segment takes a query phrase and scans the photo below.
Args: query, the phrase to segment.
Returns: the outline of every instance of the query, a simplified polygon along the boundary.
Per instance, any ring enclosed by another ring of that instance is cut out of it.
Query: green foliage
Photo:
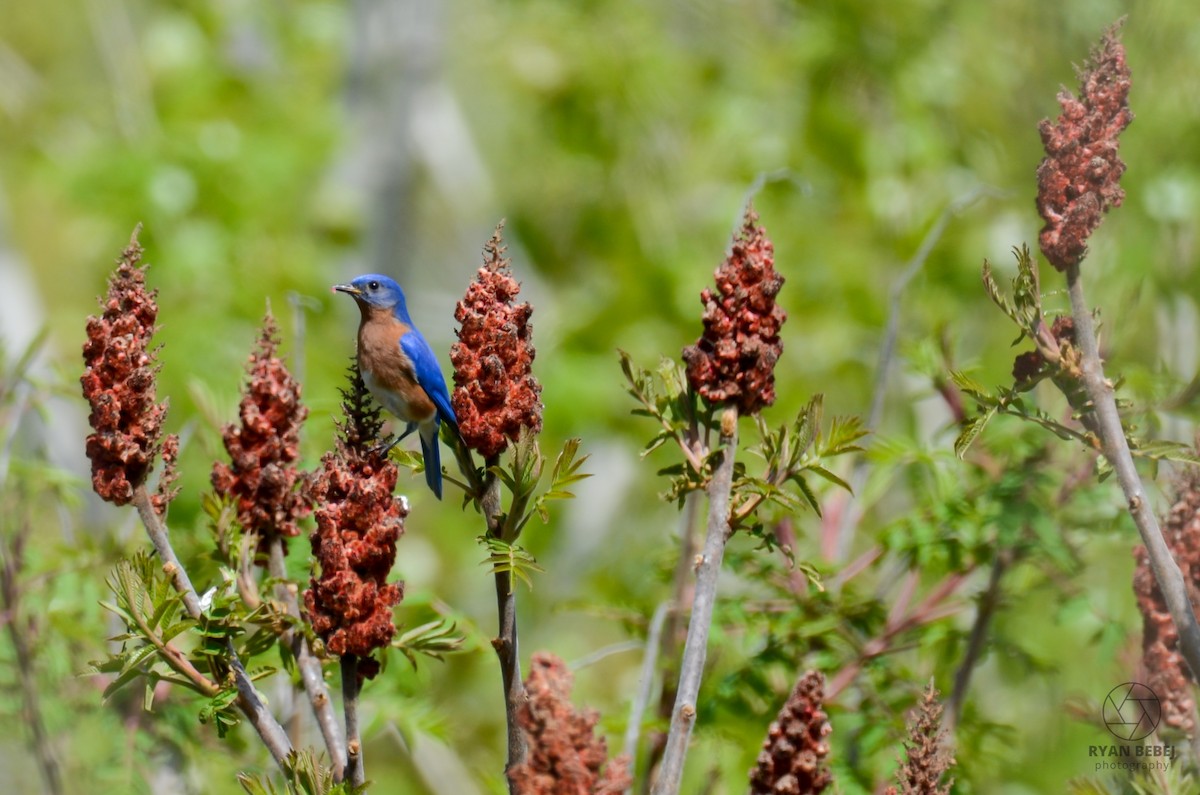
[[[953,370],[949,374],[952,382],[976,403],[980,413],[965,420],[954,444],[956,455],[963,457],[991,420],[998,415],[1010,415],[1044,428],[1065,441],[1075,439],[1094,451],[1101,446],[1092,428],[1092,407],[1081,387],[1077,361],[1070,343],[1053,340],[1044,321],[1037,265],[1027,246],[1014,249],[1018,270],[1012,281],[1011,300],[996,284],[990,264],[984,260],[983,279],[987,295],[1021,331],[1013,345],[1027,338],[1033,340],[1049,361],[1039,372],[1010,386],[999,386],[994,394],[963,371]],[[1134,456],[1152,462],[1152,475],[1156,475],[1158,462],[1171,461],[1192,464],[1200,463],[1200,457],[1193,446],[1169,440],[1139,438],[1134,424],[1128,421],[1125,425],[1127,441]],[[1029,394],[1040,382],[1052,379],[1074,410],[1072,420],[1083,424],[1083,429],[1066,424],[1033,403]],[[1128,414],[1132,413],[1129,401],[1119,401],[1118,405]],[[1101,459],[1101,477],[1109,475],[1107,462]],[[1119,377],[1113,385],[1114,391],[1122,385]]]
[[[1035,339],[1039,325],[1043,323],[1040,283],[1036,260],[1032,255],[1027,245],[1023,244],[1019,247],[1014,247],[1013,253],[1017,261],[1018,271],[1012,282],[1012,300],[1007,296],[996,283],[990,262],[984,259],[982,276],[986,293],[993,302],[1022,332],[1013,345],[1025,338]]]
[[[556,460],[551,472],[551,484],[548,490],[536,498],[533,504],[533,510],[545,524],[549,522],[549,514],[545,504],[554,500],[574,499],[575,494],[566,488],[572,484],[592,476],[592,473],[583,473],[578,470],[589,456],[577,456],[581,441],[578,437],[566,441]]]
[[[882,538],[887,549],[901,555],[912,568],[927,571],[963,571],[991,563],[999,554],[1019,559],[1036,552],[1042,565],[1051,565],[1066,573],[1078,571],[1078,558],[1060,524],[1064,509],[1073,507],[1072,497],[1091,497],[1081,484],[1067,485],[1046,471],[1053,461],[1047,445],[1027,435],[1017,440],[1006,440],[1007,450],[993,451],[1007,456],[995,474],[986,468],[954,466],[941,455],[914,464],[914,471],[926,470],[929,487],[920,491],[922,502],[892,525]],[[952,472],[959,477],[941,477]]]
[[[1098,441],[1089,433],[1064,424],[1045,411],[1030,403],[1024,395],[1032,385],[1028,384],[1018,384],[1011,387],[999,387],[994,395],[968,375],[960,371],[951,371],[949,375],[952,383],[975,401],[980,410],[979,414],[964,421],[962,429],[954,444],[954,451],[961,459],[993,418],[1000,414],[1015,416],[1042,427],[1064,440],[1075,439],[1094,449],[1098,446]]]
[[[1131,773],[1123,772],[1102,776],[1093,776],[1073,779],[1067,783],[1067,795],[1173,795],[1195,791],[1197,787],[1195,775],[1177,760],[1169,760],[1167,770],[1136,770]]]
[[[107,581],[116,602],[103,604],[125,623],[127,631],[111,639],[123,646],[106,660],[93,663],[93,673],[116,675],[104,692],[106,699],[139,679],[144,683],[143,709],[152,710],[155,685],[163,681],[184,687],[207,699],[199,711],[200,722],[213,724],[221,738],[242,720],[236,704],[238,691],[229,674],[230,651],[235,648],[244,661],[274,645],[273,637],[264,645],[259,633],[237,646],[234,641],[246,631],[237,619],[236,598],[228,595],[214,597],[215,590],[202,598],[203,616],[199,622],[183,614],[182,600],[151,554],[141,549],[131,560],[119,562]],[[196,642],[187,654],[175,644],[186,633]],[[252,681],[273,674],[274,668],[265,667],[249,672]]]
[[[392,646],[403,654],[415,670],[418,666],[417,655],[423,655],[443,662],[446,655],[461,652],[466,641],[465,637],[457,632],[457,623],[447,619],[438,619],[405,631],[392,641]]]
[[[539,494],[537,490],[544,473],[544,461],[538,443],[537,437],[524,430],[519,441],[511,447],[508,467],[490,466],[487,472],[498,479],[510,496],[508,509],[501,513],[497,538],[511,543],[518,538],[530,519],[536,514],[545,524],[549,521],[548,503],[558,500],[570,499],[575,496],[567,487],[592,475],[578,471],[589,456],[578,456],[580,438],[570,439],[565,442],[551,470],[550,485]]]
[[[335,783],[332,769],[326,766],[322,757],[309,750],[293,751],[288,757],[284,772],[283,790],[279,788],[271,777],[238,773],[238,781],[247,795],[360,795],[367,792],[371,781],[357,787],[346,781]]]
[[[122,648],[106,660],[94,663],[94,672],[117,674],[104,691],[105,699],[140,678],[146,678],[146,710],[152,707],[153,686],[160,680],[165,680],[207,696],[215,690],[211,682],[196,681],[182,673],[180,657],[167,651],[167,646],[180,636],[197,628],[197,623],[182,613],[182,599],[163,573],[153,554],[140,549],[131,560],[118,562],[108,579],[108,586],[116,601],[102,604],[123,621],[127,631],[109,639],[122,644]]]
[[[480,536],[475,540],[487,549],[488,557],[479,564],[489,566],[492,574],[510,573],[514,580],[524,582],[532,591],[532,574],[545,572],[531,555],[519,546],[499,538]]]
[[[770,430],[760,415],[755,417],[761,442],[749,451],[766,461],[766,470],[762,477],[741,476],[734,481],[734,493],[738,496],[733,509],[731,526],[737,529],[749,520],[755,509],[764,501],[775,504],[789,513],[811,509],[820,517],[821,505],[805,475],[814,475],[850,492],[850,485],[826,466],[828,459],[863,450],[856,442],[868,434],[858,417],[834,418],[824,433],[821,428],[823,396],[818,394],[811,399],[792,424]]]
[[[274,612],[265,601],[250,611],[234,588],[213,588],[201,597],[202,616],[199,622],[184,614],[182,599],[151,553],[140,549],[131,560],[118,562],[107,582],[115,600],[103,606],[122,620],[128,631],[109,639],[122,644],[121,650],[91,665],[94,673],[116,675],[103,692],[106,698],[140,679],[145,685],[144,709],[151,710],[155,685],[161,681],[183,686],[207,699],[199,711],[200,722],[213,724],[221,738],[242,720],[236,704],[238,690],[229,672],[233,653],[245,664],[275,648],[279,633],[266,626],[249,631],[257,620]],[[268,677],[277,670],[268,664],[247,670],[251,682]],[[186,652],[177,645],[184,639],[191,641]]]
[[[619,350],[621,368],[628,385],[627,392],[642,406],[630,413],[655,419],[661,427],[641,452],[643,459],[669,441],[673,441],[683,454],[683,463],[661,468],[658,473],[673,478],[664,498],[681,505],[688,492],[703,490],[711,476],[710,462],[700,454],[701,447],[700,428],[712,430],[713,409],[700,406],[695,395],[688,386],[682,365],[674,360],[662,357],[658,370],[653,373],[634,365],[628,353]]]

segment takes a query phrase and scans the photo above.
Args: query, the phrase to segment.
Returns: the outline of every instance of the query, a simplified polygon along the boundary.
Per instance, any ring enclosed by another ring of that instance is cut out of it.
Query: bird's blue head
[[[389,277],[378,274],[366,274],[357,277],[347,284],[338,284],[333,286],[332,290],[343,292],[352,296],[364,311],[368,308],[375,308],[391,310],[403,318],[408,316],[405,296],[399,284]]]

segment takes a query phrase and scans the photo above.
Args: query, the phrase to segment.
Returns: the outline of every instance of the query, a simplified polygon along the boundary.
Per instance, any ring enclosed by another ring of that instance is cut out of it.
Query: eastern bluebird
[[[442,498],[442,476],[438,438],[440,422],[444,420],[457,432],[457,421],[451,405],[447,387],[436,356],[409,316],[403,291],[395,281],[384,275],[368,274],[357,277],[347,284],[334,285],[332,290],[347,293],[354,298],[361,312],[357,341],[357,361],[363,381],[374,398],[392,414],[407,423],[404,433],[390,444],[389,449],[415,430],[419,431],[427,484],[438,498]]]

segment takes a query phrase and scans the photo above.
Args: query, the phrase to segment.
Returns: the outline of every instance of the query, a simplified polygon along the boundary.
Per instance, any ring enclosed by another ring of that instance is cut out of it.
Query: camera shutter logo
[[[1161,703],[1156,694],[1146,685],[1135,682],[1128,682],[1117,686],[1108,693],[1103,706],[1103,719],[1109,731],[1116,737],[1125,741],[1138,741],[1148,736],[1156,729],[1161,717]]]

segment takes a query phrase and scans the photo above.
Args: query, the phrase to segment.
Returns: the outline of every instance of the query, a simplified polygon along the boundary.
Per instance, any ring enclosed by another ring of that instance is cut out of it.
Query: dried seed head
[[[1180,652],[1178,631],[1151,570],[1148,554],[1144,546],[1140,545],[1134,549],[1136,564],[1133,580],[1133,587],[1143,619],[1142,681],[1158,695],[1161,701],[1163,723],[1192,737],[1195,732],[1195,708],[1191,672]],[[1163,535],[1182,573],[1193,609],[1200,608],[1200,474],[1193,468],[1183,468],[1175,486],[1176,498],[1163,523]]]
[[[1117,38],[1119,23],[1105,33],[1080,73],[1080,97],[1076,98],[1064,89],[1057,97],[1063,111],[1055,124],[1046,119],[1038,125],[1046,155],[1038,169],[1038,210],[1045,222],[1039,238],[1041,250],[1051,264],[1061,272],[1077,264],[1086,256],[1088,238],[1101,222],[1104,213],[1122,203],[1125,194],[1118,182],[1126,167],[1118,155],[1118,136],[1134,117],[1127,103],[1131,80],[1123,46]]]
[[[133,498],[134,490],[145,484],[159,450],[163,422],[168,404],[156,402],[157,367],[150,343],[156,328],[157,306],[155,302],[156,291],[146,290],[144,267],[139,265],[143,250],[137,241],[140,224],[118,261],[117,267],[110,279],[102,315],[89,317],[87,324],[87,341],[83,347],[85,369],[81,379],[82,392],[92,408],[89,419],[93,432],[87,439],[86,452],[92,464],[93,488],[100,497],[117,505],[128,504]]]
[[[731,253],[715,273],[716,289],[703,289],[702,294],[704,332],[695,345],[684,348],[682,357],[686,365],[689,383],[700,395],[713,404],[736,404],[743,415],[754,413],[775,401],[774,369],[783,349],[778,332],[787,315],[776,303],[776,296],[785,280],[774,268],[772,244],[759,224],[757,214],[748,207],[742,229],[732,245]]]
[[[572,675],[562,660],[549,653],[541,652],[533,654],[529,676],[525,683],[528,699],[518,708],[517,719],[528,740],[528,752],[524,761],[507,772],[518,795],[617,795],[633,783],[625,756],[608,761],[606,740],[595,735],[595,727],[600,715],[592,710],[577,711],[570,702]]]
[[[807,671],[797,682],[791,694],[769,729],[756,765],[750,775],[750,795],[767,795],[821,793],[832,781],[832,775],[824,765],[830,749],[827,739],[832,730],[823,707],[824,677],[817,671]]]
[[[541,386],[531,372],[535,351],[531,341],[531,306],[527,303],[513,304],[521,287],[512,275],[501,237],[502,221],[485,247],[485,260],[462,300],[456,305],[455,316],[460,325],[458,340],[451,348],[455,387],[452,402],[461,435],[467,446],[488,458],[499,454],[518,439],[522,426],[539,433],[542,423]]]
[[[239,522],[246,531],[258,535],[262,547],[275,537],[293,537],[299,535],[298,521],[312,511],[299,489],[305,479],[296,466],[299,455],[299,433],[308,411],[300,402],[300,387],[276,353],[279,343],[278,327],[273,317],[268,313],[255,351],[251,354],[248,367],[249,377],[239,409],[240,423],[226,425],[223,430],[224,446],[231,459],[229,464],[219,462],[214,465],[211,478],[214,491],[235,500]]]
[[[942,780],[944,773],[956,763],[945,745],[945,732],[941,730],[940,719],[943,708],[937,700],[938,694],[931,680],[918,708],[910,718],[908,737],[904,744],[904,755],[897,773],[898,786],[888,787],[886,795],[950,795],[954,779]]]
[[[371,679],[379,667],[370,657],[373,650],[388,645],[396,632],[391,609],[403,599],[403,583],[387,583],[387,578],[396,559],[396,541],[403,532],[407,506],[393,494],[399,470],[377,447],[373,447],[382,424],[379,407],[373,405],[356,366],[351,368],[351,386],[342,392],[344,420],[338,426],[339,434],[335,450],[322,457],[321,466],[306,489],[308,497],[315,505],[316,530],[311,537],[312,549],[321,569],[304,595],[309,620],[331,654],[360,656],[359,675]]]
[[[1073,367],[1077,364],[1078,354],[1075,347],[1074,319],[1069,316],[1056,316],[1048,332],[1043,322],[1039,327],[1037,343],[1039,349],[1018,354],[1014,361],[1012,373],[1015,381],[1019,383],[1032,380],[1043,373],[1048,363],[1056,365],[1060,375],[1075,377]]]

